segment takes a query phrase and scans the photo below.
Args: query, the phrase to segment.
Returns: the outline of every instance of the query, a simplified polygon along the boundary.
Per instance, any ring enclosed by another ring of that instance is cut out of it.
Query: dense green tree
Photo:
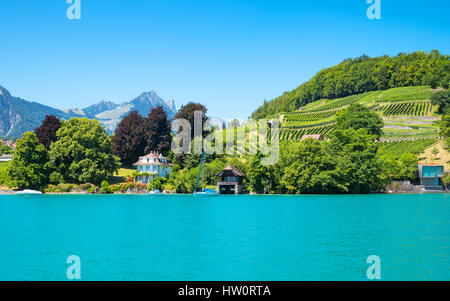
[[[113,137],[113,153],[121,158],[122,163],[129,166],[136,162],[140,156],[144,155],[146,146],[145,135],[146,135],[145,126],[146,120],[136,111],[132,111],[131,113],[122,119],[117,128]]]
[[[41,125],[37,128],[34,131],[40,143],[42,143],[46,148],[48,150],[50,149],[50,145],[56,141],[57,139],[56,133],[61,126],[61,121],[56,117],[52,115],[46,115]]]
[[[380,176],[385,183],[385,184],[389,184],[393,181],[404,181],[408,180],[413,181],[416,177],[417,168],[418,160],[418,156],[410,153],[404,153],[399,156],[388,153],[383,153],[379,155],[379,161],[382,167],[382,172]]]
[[[101,190],[100,190],[102,194],[107,194],[112,193],[112,191],[110,187],[110,183],[109,185],[108,181],[104,180],[101,183]]]
[[[285,192],[297,194],[304,193],[332,193],[338,191],[337,182],[333,181],[331,172],[334,167],[334,162],[330,160],[325,150],[324,144],[312,138],[309,138],[299,143],[293,144],[289,149],[288,155],[283,160],[280,164],[285,164],[281,181],[286,190],[280,192]]]
[[[197,178],[199,171],[199,167],[194,168],[186,168],[178,171],[177,173],[173,173],[170,175],[166,185],[165,186],[166,190],[171,191],[179,193],[193,193],[195,188]]]
[[[450,108],[447,108],[444,112],[440,125],[440,134],[442,137],[444,141],[444,145],[446,149],[449,149],[450,147]]]
[[[0,187],[4,187],[4,186],[8,187],[10,184],[11,180],[8,173],[8,165],[6,164],[0,164]]]
[[[376,113],[370,111],[367,107],[357,103],[354,103],[347,108],[337,114],[336,127],[338,130],[355,129],[355,130],[364,129],[371,135],[374,135],[377,139],[382,135],[383,121]]]
[[[197,112],[202,112],[202,126],[207,119],[206,112],[207,114],[207,110],[206,106],[202,105],[203,104],[190,102],[187,104],[182,106],[181,108],[175,116],[174,119],[183,119],[187,120],[190,124],[191,128],[191,136],[193,139],[194,135],[194,113]]]
[[[88,182],[98,184],[107,179],[117,171],[120,166],[120,159],[112,154],[112,143],[110,138],[105,130],[97,120],[92,120],[85,118],[73,118],[63,123],[57,134],[58,140],[50,146],[50,166],[54,171],[52,178],[61,179],[68,183],[84,183]]]
[[[217,158],[211,162],[206,164],[206,185],[216,185],[217,179],[216,175],[228,163],[236,166],[239,170],[247,175],[243,185],[247,191],[258,192],[304,194],[367,193],[381,190],[394,179],[408,179],[412,178],[417,167],[417,156],[405,154],[389,161],[396,164],[392,166],[384,165],[377,153],[378,148],[373,135],[368,134],[365,129],[356,130],[351,128],[346,130],[337,130],[330,136],[331,140],[320,142],[312,138],[296,143],[281,145],[279,162],[274,166],[270,167],[262,166],[260,153],[247,160],[240,160],[236,158]],[[200,165],[199,160],[194,160],[172,174],[164,186],[167,190],[188,193],[193,192]]]
[[[450,181],[450,175],[449,173],[445,173],[443,179],[442,177],[442,182],[445,188],[446,189],[448,190],[449,189]]]
[[[13,149],[10,147],[0,142],[0,155],[7,154],[11,154],[13,153]]]
[[[187,167],[178,170],[172,173],[167,181],[164,185],[165,188],[170,191],[175,191],[181,193],[190,193],[194,192],[196,183],[198,176],[200,168],[200,161],[196,166],[192,167]],[[199,188],[201,188],[203,184],[203,173],[205,176],[205,186],[212,188],[216,186],[219,179],[217,176],[229,162],[221,159],[215,159],[208,163],[206,163],[204,167],[205,169],[202,173],[199,184]],[[231,160],[232,164],[236,161]]]
[[[418,171],[418,156],[410,153],[404,153],[399,156],[398,160],[400,167],[400,169],[398,173],[397,179],[402,180],[408,180],[412,181],[416,178],[416,174]]]
[[[438,106],[438,113],[441,114],[448,108],[450,108],[450,90],[440,90],[433,94],[431,98],[432,104]]]
[[[153,189],[155,190],[164,191],[164,186],[167,182],[167,178],[159,177],[155,177],[153,180]],[[149,188],[150,191],[152,188],[150,183]]]
[[[378,147],[374,140],[375,136],[371,135],[364,129],[355,130],[351,128],[346,130],[336,130],[331,136],[330,141],[326,142],[326,150],[329,156],[335,160],[336,164],[333,173],[334,180],[339,184],[339,188],[338,193],[368,193],[373,191],[377,191],[383,186],[379,176],[381,172],[381,166],[377,158],[377,153]]]
[[[263,156],[260,152],[258,154],[252,157],[250,161],[247,176],[252,193],[253,192],[258,193],[262,193],[266,192],[266,189],[270,183],[271,176],[270,171],[268,167],[261,164],[261,160]]]
[[[148,153],[151,151],[156,151],[163,154],[167,154],[171,147],[171,125],[166,113],[163,107],[159,106],[152,109],[145,121],[145,137],[146,145],[145,152]]]
[[[8,172],[12,186],[22,189],[28,188],[31,189],[42,189],[48,182],[49,171],[48,164],[48,153],[44,145],[40,143],[34,132],[25,132],[23,137],[17,140],[16,148],[13,159],[8,168]]]
[[[380,178],[381,167],[377,157],[377,147],[373,135],[369,135],[365,129],[349,129],[344,131],[338,130],[331,136],[329,141],[320,142],[310,138],[295,144],[281,146],[280,161],[275,168],[275,180],[280,182],[276,192],[281,193],[365,193],[382,189],[382,182]]]

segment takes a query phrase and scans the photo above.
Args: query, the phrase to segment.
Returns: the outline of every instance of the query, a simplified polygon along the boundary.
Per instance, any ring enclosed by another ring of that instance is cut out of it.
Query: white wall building
[[[0,158],[0,162],[7,162],[12,161],[12,155],[7,154],[5,155],[1,155]]]
[[[154,178],[155,177],[168,177],[171,173],[173,164],[171,164],[169,160],[161,155],[155,152],[151,152],[151,153],[145,156],[140,157],[138,162],[132,165],[136,166],[138,173],[144,173],[155,174]],[[144,183],[148,183],[151,178],[152,177],[146,176],[142,177],[137,177],[136,181]]]

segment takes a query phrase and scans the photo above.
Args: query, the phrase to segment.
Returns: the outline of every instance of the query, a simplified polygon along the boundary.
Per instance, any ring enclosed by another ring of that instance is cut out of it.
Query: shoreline
[[[230,194],[226,196],[243,196],[247,195],[258,196],[309,196],[314,195],[321,196],[344,195],[368,195],[366,196],[375,195],[382,195],[415,194],[441,194],[450,193],[450,191],[441,191],[435,191],[413,192],[382,192],[363,194],[242,194],[236,195]],[[99,193],[77,192],[66,192],[62,193],[56,192],[50,192],[48,193],[42,193],[41,197],[42,196],[49,195],[68,195],[66,196],[75,195],[83,195],[100,196],[131,195],[141,195],[145,196],[149,194],[145,193],[111,193],[105,194]],[[171,196],[178,196],[194,195],[187,193],[163,193],[158,196],[164,195]],[[5,195],[9,196],[16,195],[16,191],[0,191],[0,196]]]

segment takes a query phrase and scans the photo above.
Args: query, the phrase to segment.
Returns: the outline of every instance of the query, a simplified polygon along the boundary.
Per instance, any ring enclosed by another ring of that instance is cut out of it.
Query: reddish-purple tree
[[[145,152],[148,153],[151,151],[156,151],[163,154],[170,150],[171,144],[171,126],[166,113],[163,107],[159,106],[152,109],[152,110],[146,119],[145,131],[146,129],[145,137],[146,145]]]
[[[118,125],[113,138],[113,150],[114,154],[120,157],[123,164],[130,165],[136,162],[140,156],[142,156],[145,152],[146,143],[145,138],[145,128],[146,120],[136,111],[132,111],[128,116],[124,117]]]
[[[57,141],[57,137],[56,133],[60,127],[61,127],[62,123],[58,118],[52,115],[46,115],[45,118],[42,123],[41,126],[35,129],[35,133],[40,143],[42,144],[49,150],[52,143]]]

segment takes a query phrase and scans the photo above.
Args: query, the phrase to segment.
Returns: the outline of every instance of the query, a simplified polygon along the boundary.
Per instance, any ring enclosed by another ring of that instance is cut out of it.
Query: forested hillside
[[[427,86],[448,88],[450,81],[450,56],[441,54],[436,49],[428,53],[421,51],[408,54],[401,53],[395,57],[384,56],[373,58],[364,55],[355,59],[347,59],[338,65],[320,71],[311,80],[273,100],[262,105],[252,114],[252,118],[259,119],[282,112],[292,112],[314,101],[321,99],[334,99],[376,90],[385,90],[398,87],[417,86]]]

